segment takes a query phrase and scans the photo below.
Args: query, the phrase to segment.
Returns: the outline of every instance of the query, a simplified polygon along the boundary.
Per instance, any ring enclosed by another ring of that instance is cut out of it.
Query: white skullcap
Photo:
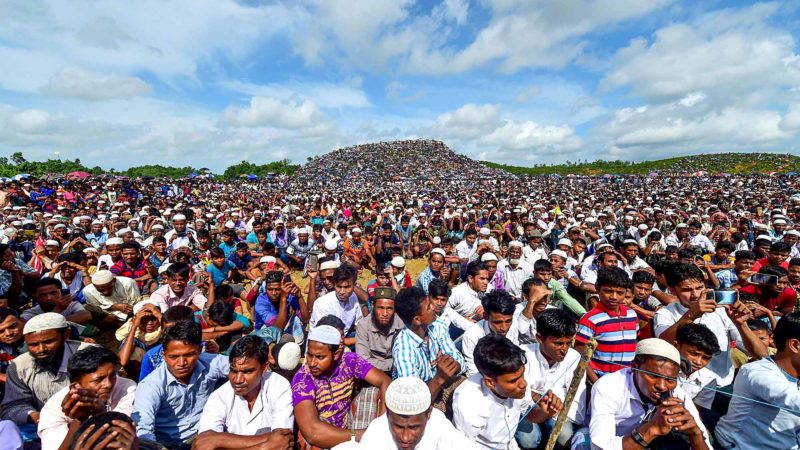
[[[68,324],[65,318],[60,314],[51,312],[47,312],[35,316],[28,321],[26,323],[23,330],[23,334],[28,335],[26,334],[55,329],[64,329],[68,327]]]
[[[405,267],[406,263],[405,259],[404,258],[400,256],[395,256],[391,261],[391,265],[395,267],[401,268]]]
[[[632,221],[633,219],[633,217],[628,215],[625,215],[623,219],[623,220]]]
[[[423,413],[429,410],[431,405],[431,396],[430,391],[425,383],[420,379],[416,377],[400,377],[391,382],[385,393],[385,402],[386,408],[396,414],[405,415],[414,415]]]
[[[442,241],[440,236],[435,236],[432,241],[433,244],[441,244],[441,240]]]
[[[285,342],[282,346],[278,353],[277,362],[279,368],[288,371],[292,371],[298,367],[300,361],[301,349],[297,343],[293,342]]]
[[[114,275],[111,271],[107,270],[99,270],[91,277],[92,284],[97,285],[103,285],[107,284],[111,282],[115,279]]]
[[[340,332],[332,326],[326,325],[320,325],[310,330],[307,340],[310,341],[314,341],[330,345],[340,345],[342,337]]]
[[[58,224],[54,226],[54,229],[65,228],[66,228],[66,225],[62,224]],[[21,226],[21,221],[20,224]]]
[[[446,254],[444,250],[440,248],[436,248],[430,251],[431,255],[436,254],[443,256],[441,257],[446,257]]]
[[[496,261],[498,260],[497,256],[490,252],[488,252],[481,256],[481,261],[485,262],[490,261]]]
[[[783,224],[785,225],[787,223],[786,220],[782,219],[777,219],[773,221],[773,224]]]
[[[510,241],[508,245],[509,248],[512,247],[524,248],[524,244],[522,242],[518,241]],[[570,240],[570,244],[571,246],[571,242]]]
[[[272,256],[264,256],[260,258],[259,263],[276,263],[276,258]]]
[[[327,240],[324,244],[324,248],[327,250],[332,250],[330,251],[336,250],[338,246],[336,241],[332,240]]]
[[[186,220],[186,216],[182,214],[175,214],[172,219],[173,221],[177,221]]]
[[[158,269],[158,274],[162,274],[166,272],[172,264],[170,263],[165,263],[161,265],[160,265]]]
[[[308,227],[300,227],[302,228],[298,228],[297,233],[298,235],[303,234],[310,234]]]
[[[226,221],[228,222],[225,222],[224,226],[229,229],[233,229],[235,226],[234,222],[230,221]]]
[[[480,229],[480,234],[483,235],[490,235],[490,229],[486,227],[484,227]]]
[[[557,246],[565,245],[571,247],[573,243],[572,242],[570,239],[566,238],[563,238],[558,241]]]
[[[325,261],[321,263],[320,268],[320,270],[326,270],[335,269],[339,267],[340,265],[339,261],[334,261],[328,260],[330,261]]]
[[[99,220],[95,220],[90,224],[95,225],[101,225],[104,223]]]
[[[568,259],[568,255],[564,251],[560,250],[555,250],[550,253],[550,256],[558,256],[566,260]]]
[[[648,228],[649,227],[645,224],[640,224],[637,228],[641,231],[646,231]]]
[[[356,227],[351,230],[351,234],[361,234],[362,232],[362,230],[360,228]]]
[[[639,341],[636,347],[636,355],[643,355],[663,357],[672,361],[676,364],[680,366],[681,360],[679,351],[672,345],[665,340],[657,338],[648,338]]]
[[[613,231],[617,228],[613,225],[607,225],[603,228],[607,231]]]
[[[159,224],[153,224],[150,229],[153,230],[163,230],[164,228],[164,226]]]
[[[128,233],[132,233],[132,231],[131,229],[126,227],[121,229],[116,233],[118,237]]]
[[[123,244],[123,240],[121,238],[117,237],[108,238],[105,244],[106,246],[115,245],[121,245]]]
[[[800,231],[794,230],[790,230],[786,232],[786,235],[791,235],[795,236],[800,237]]]
[[[632,239],[627,239],[623,241],[623,245],[627,246],[628,245],[634,245],[639,246],[639,244],[636,240]]]
[[[54,240],[48,240],[45,242],[45,246],[55,246],[60,247],[60,243],[58,241]]]
[[[683,228],[688,228],[688,225],[685,223],[680,223],[676,225],[676,229]]]

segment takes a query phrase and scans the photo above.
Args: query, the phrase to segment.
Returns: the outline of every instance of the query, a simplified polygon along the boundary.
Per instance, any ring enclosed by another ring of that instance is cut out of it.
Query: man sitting
[[[35,316],[25,324],[23,331],[24,338],[28,351],[13,360],[8,368],[6,387],[1,409],[0,418],[7,420],[11,420],[20,425],[29,423],[38,424],[40,416],[39,412],[46,402],[58,391],[68,385],[67,364],[71,355],[90,345],[76,341],[68,340],[70,333],[66,319],[60,314],[49,312]]]
[[[228,357],[201,353],[202,335],[200,325],[194,322],[180,321],[165,331],[163,348],[164,362],[140,383],[137,389],[134,410],[132,417],[137,424],[137,434],[140,438],[158,442],[170,448],[188,448],[197,431],[198,422],[206,401],[214,389],[218,380],[227,378],[229,370]]]
[[[119,360],[116,354],[105,348],[92,346],[78,351],[69,358],[68,367],[70,385],[60,390],[49,399],[42,409],[38,426],[38,434],[41,439],[43,449],[54,449],[67,450],[76,431],[86,420],[95,415],[109,411],[115,411],[130,415],[132,411],[136,385],[134,381],[118,376]]]
[[[393,364],[392,345],[397,335],[404,326],[402,319],[395,312],[395,305],[396,291],[388,287],[378,287],[374,292],[373,311],[365,318],[357,322],[356,329],[356,352],[378,369],[388,374],[391,373]]]
[[[206,404],[198,427],[199,435],[195,442],[198,447],[217,449],[229,448],[234,439],[240,448],[264,445],[276,448],[293,443],[292,430],[294,423],[291,388],[289,382],[284,378],[268,370],[269,346],[264,340],[256,336],[245,336],[236,342],[232,347],[229,358],[230,370],[227,382],[211,394]]]
[[[156,290],[151,296],[148,302],[157,305],[163,313],[169,308],[178,305],[185,305],[190,307],[196,311],[203,309],[208,300],[196,286],[188,284],[190,277],[191,269],[189,265],[185,263],[172,263],[167,268],[165,274],[167,284]],[[213,277],[210,276],[206,278],[210,285],[210,290],[214,289]]]
[[[68,290],[62,291],[61,282],[58,280],[50,278],[45,278],[38,281],[34,296],[39,304],[22,312],[20,317],[24,321],[28,321],[36,316],[46,312],[53,312],[62,315],[69,322],[82,325],[90,322],[92,318],[91,314],[78,302],[73,300]]]
[[[134,310],[134,306],[141,298],[135,280],[124,276],[116,276],[109,270],[99,270],[92,277],[92,283],[83,289],[83,293],[87,306],[92,314],[93,322],[102,328],[119,328],[129,317]]]

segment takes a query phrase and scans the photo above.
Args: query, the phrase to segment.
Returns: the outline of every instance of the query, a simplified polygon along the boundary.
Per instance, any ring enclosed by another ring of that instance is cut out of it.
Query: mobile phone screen
[[[734,303],[738,300],[738,291],[714,291],[714,299],[718,305],[730,305]]]

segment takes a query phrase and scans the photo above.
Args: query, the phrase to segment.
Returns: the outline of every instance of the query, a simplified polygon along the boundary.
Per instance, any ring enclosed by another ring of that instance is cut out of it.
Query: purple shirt
[[[348,428],[347,414],[352,403],[354,380],[359,379],[364,379],[373,366],[364,358],[353,352],[344,353],[329,377],[313,377],[304,364],[295,375],[292,382],[292,395],[293,405],[296,406],[303,401],[310,400],[314,402],[318,411],[320,419],[338,428]]]

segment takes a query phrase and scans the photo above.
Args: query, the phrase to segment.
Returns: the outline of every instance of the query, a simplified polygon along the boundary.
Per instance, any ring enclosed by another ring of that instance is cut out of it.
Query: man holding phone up
[[[708,298],[702,271],[693,264],[677,264],[667,269],[665,273],[666,282],[671,292],[678,298],[678,302],[673,303],[658,310],[654,318],[654,329],[656,336],[669,342],[675,342],[677,329],[682,325],[690,323],[701,323],[707,326],[717,338],[721,352],[714,356],[707,366],[717,379],[717,385],[722,388],[731,385],[734,377],[734,368],[731,358],[731,342],[735,343],[736,347],[749,353],[755,360],[767,356],[767,348],[745,323],[751,316],[748,307],[738,300],[732,304],[721,306],[713,299]],[[718,408],[713,408],[723,415],[727,409],[727,404],[723,404]],[[716,400],[727,400],[727,397],[718,395]]]

